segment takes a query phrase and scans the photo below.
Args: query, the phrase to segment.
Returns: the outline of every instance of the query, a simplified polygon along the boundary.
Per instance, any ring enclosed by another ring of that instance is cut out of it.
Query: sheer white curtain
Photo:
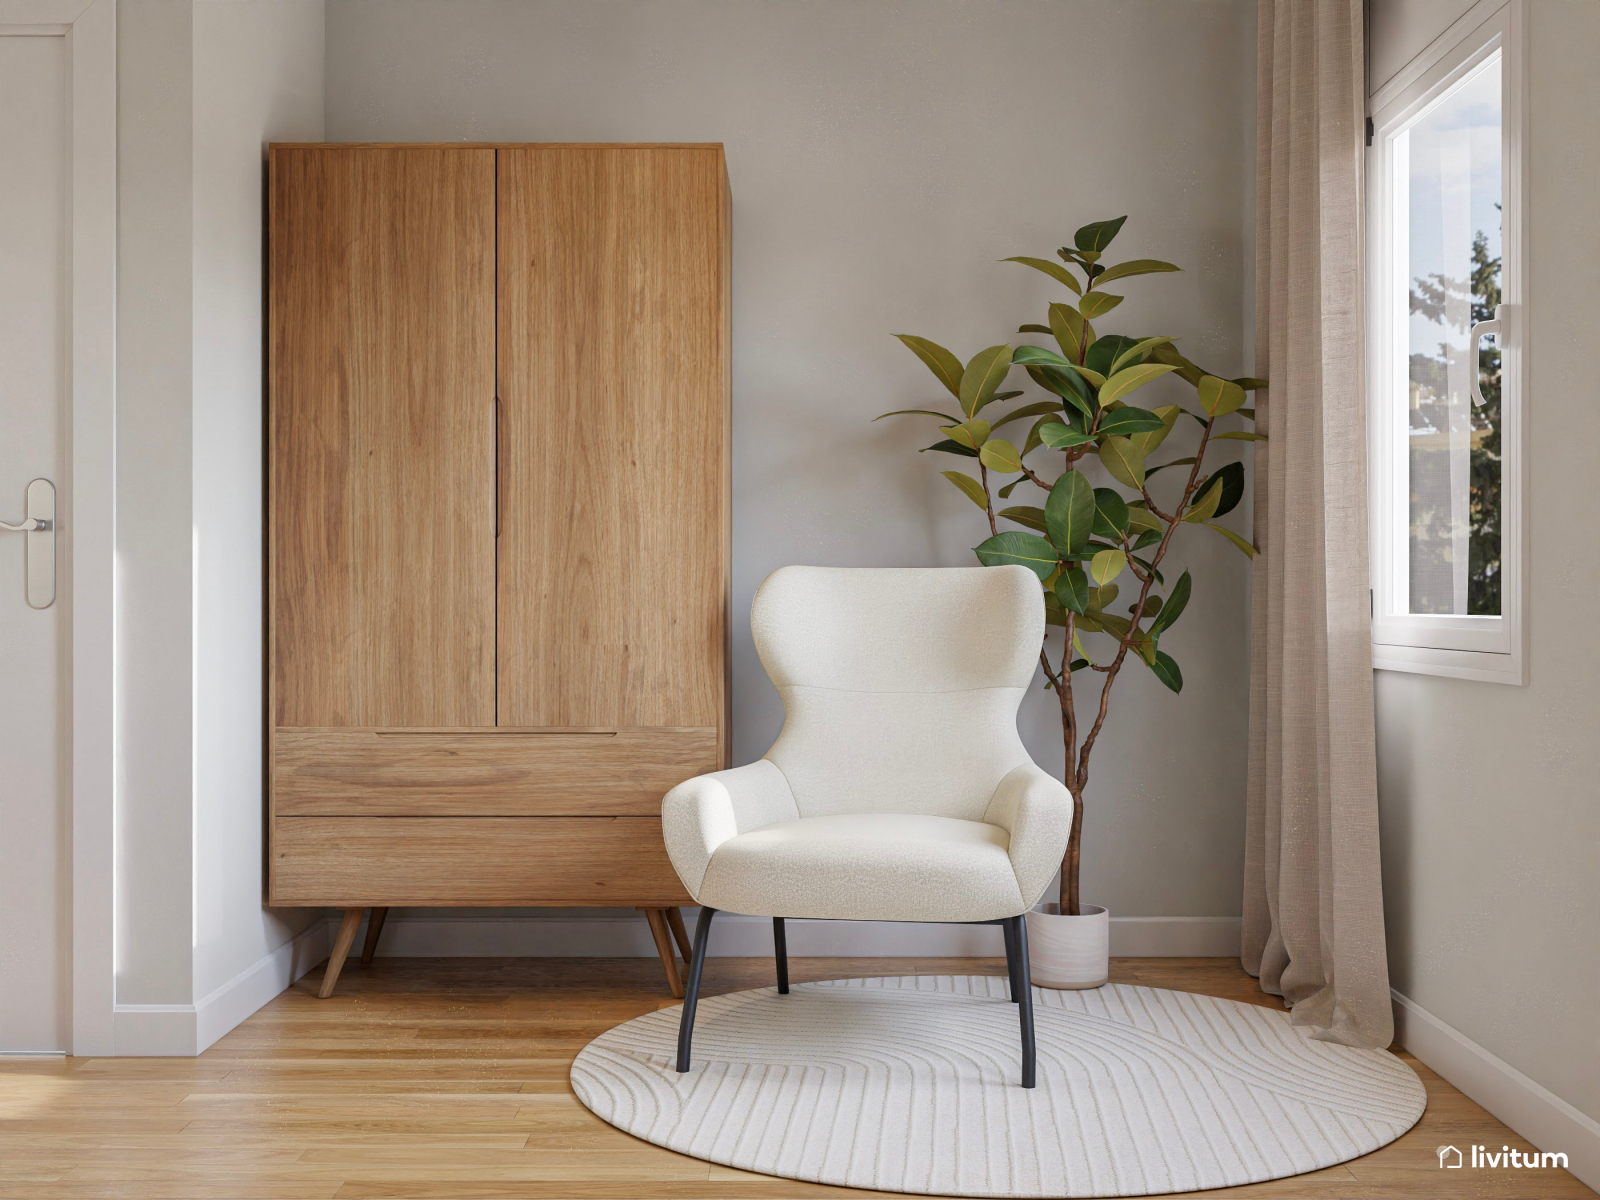
[[[1245,967],[1291,1006],[1293,1023],[1313,1027],[1318,1037],[1354,1045],[1385,1046],[1393,1039],[1379,866],[1368,587],[1361,199],[1364,133],[1363,0],[1258,0],[1257,371],[1271,386],[1258,395],[1258,428],[1270,438],[1257,446],[1255,496],[1256,563],[1253,587],[1250,761],[1242,956]]]

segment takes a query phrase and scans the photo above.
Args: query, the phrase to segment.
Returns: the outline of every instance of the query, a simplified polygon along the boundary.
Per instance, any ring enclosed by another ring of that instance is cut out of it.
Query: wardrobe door
[[[469,727],[495,724],[494,391],[495,233],[495,152],[491,149],[278,146],[270,161],[270,581],[273,724],[280,727]]]
[[[501,408],[498,612],[498,723],[504,727],[672,727],[707,771],[723,765],[728,537],[728,199],[721,147],[533,146],[498,150],[498,383]]]

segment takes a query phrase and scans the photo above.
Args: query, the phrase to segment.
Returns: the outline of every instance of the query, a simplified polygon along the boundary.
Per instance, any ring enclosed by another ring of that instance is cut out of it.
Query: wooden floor
[[[103,1197],[344,1198],[742,1198],[875,1195],[749,1174],[673,1154],[606,1126],[579,1105],[566,1082],[570,1061],[586,1041],[616,1023],[670,1003],[657,962],[641,959],[532,960],[380,959],[367,968],[351,962],[333,999],[317,1000],[315,971],[197,1059],[0,1059],[0,1198],[93,1200]],[[1594,1197],[1564,1170],[1439,1170],[1434,1148],[1442,1144],[1532,1147],[1409,1057],[1427,1085],[1430,1105],[1419,1125],[1397,1142],[1363,1158],[1310,1175],[1196,1195],[1355,1200],[1412,1197]],[[1277,1005],[1230,959],[1116,960],[1112,979]],[[795,959],[790,966],[796,980],[884,974],[1003,973],[1002,963],[979,960]],[[707,994],[771,984],[769,960],[711,959],[706,971]]]

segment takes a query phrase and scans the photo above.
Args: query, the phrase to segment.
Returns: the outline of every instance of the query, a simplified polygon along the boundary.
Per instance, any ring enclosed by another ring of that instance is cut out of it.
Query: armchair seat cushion
[[[734,836],[718,845],[711,858],[696,900],[717,909],[748,915],[863,920],[952,922],[982,921],[1014,916],[1028,907],[1010,860],[1008,831],[992,824],[940,816],[866,813],[820,816],[780,822]]]

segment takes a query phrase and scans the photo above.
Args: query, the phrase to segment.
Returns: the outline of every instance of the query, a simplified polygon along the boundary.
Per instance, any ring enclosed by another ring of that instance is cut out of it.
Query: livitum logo
[[[1436,1151],[1440,1168],[1459,1169],[1465,1166],[1476,1168],[1568,1168],[1568,1157],[1565,1153],[1527,1152],[1504,1146],[1496,1154],[1485,1146],[1471,1145],[1467,1155],[1454,1146],[1439,1146]]]

